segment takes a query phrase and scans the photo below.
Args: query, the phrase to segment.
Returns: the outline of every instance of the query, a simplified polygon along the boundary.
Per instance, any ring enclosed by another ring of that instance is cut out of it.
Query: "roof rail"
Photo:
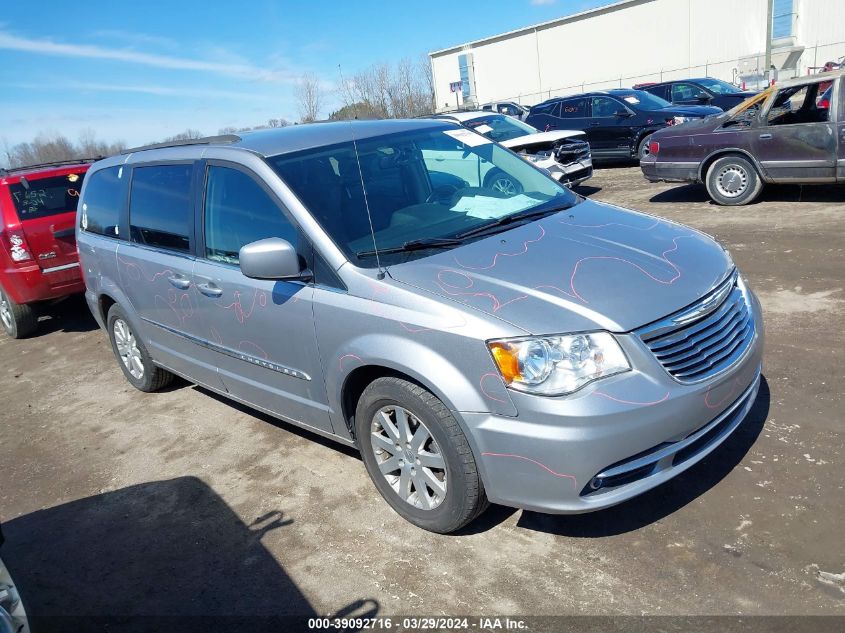
[[[223,144],[229,144],[243,140],[240,136],[233,134],[227,134],[223,135],[211,136],[194,139],[187,139],[158,143],[126,149],[120,153],[124,155],[141,151],[174,147],[194,145]]]
[[[4,168],[0,167],[0,177],[24,171],[50,167],[57,167],[65,165],[74,165],[88,163],[92,163],[101,159],[105,156],[98,156],[96,157],[91,157],[48,162],[11,168]]]

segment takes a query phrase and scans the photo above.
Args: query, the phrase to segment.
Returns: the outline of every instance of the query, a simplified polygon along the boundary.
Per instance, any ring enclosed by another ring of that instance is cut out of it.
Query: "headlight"
[[[529,162],[538,163],[546,161],[551,157],[551,153],[541,153],[531,154],[525,153],[521,154],[523,158],[529,161]]]
[[[590,382],[622,372],[630,370],[630,364],[615,338],[606,332],[488,341],[488,346],[505,383],[511,388],[530,393],[545,395],[561,395],[574,392]]]

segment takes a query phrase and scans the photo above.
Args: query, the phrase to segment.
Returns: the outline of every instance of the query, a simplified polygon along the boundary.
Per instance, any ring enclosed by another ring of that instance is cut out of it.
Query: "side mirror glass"
[[[310,271],[301,267],[296,249],[286,240],[279,238],[267,238],[244,245],[239,252],[239,263],[241,271],[245,276],[256,279],[282,280],[287,279],[307,279],[311,277]]]

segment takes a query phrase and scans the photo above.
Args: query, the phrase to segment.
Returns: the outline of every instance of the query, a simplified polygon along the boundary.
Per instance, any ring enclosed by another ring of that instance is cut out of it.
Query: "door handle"
[[[201,283],[196,286],[199,291],[203,294],[210,297],[219,297],[223,294],[223,290],[212,283]]]
[[[759,138],[763,140],[767,140],[772,139],[772,134],[768,133],[763,133],[759,135]]]
[[[180,276],[172,276],[168,277],[168,281],[175,287],[182,290],[187,290],[190,286],[191,282],[190,280]]]

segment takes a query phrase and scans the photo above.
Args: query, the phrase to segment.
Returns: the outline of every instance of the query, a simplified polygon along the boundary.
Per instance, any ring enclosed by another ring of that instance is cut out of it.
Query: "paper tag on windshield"
[[[472,129],[481,134],[486,134],[493,131],[492,127],[486,124],[482,124]]]
[[[458,130],[445,130],[444,133],[464,144],[470,147],[473,147],[485,144],[491,143],[490,140],[480,135],[465,129],[460,129]]]
[[[637,97],[633,96],[627,96],[623,98],[623,100],[631,104],[637,105],[636,104],[640,103],[639,99]]]

